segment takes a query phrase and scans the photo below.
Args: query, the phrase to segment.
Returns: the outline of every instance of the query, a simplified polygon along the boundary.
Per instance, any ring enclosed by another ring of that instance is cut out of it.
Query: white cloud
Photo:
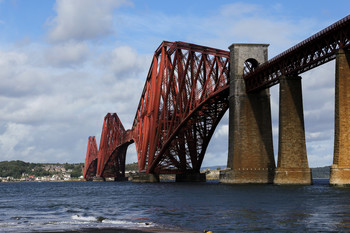
[[[334,125],[334,97],[335,63],[333,61],[302,74],[303,101],[306,143],[309,165],[312,167],[330,165],[333,161]],[[277,162],[278,144],[278,133],[279,95],[279,85],[275,85],[271,90],[271,104],[273,124],[274,148],[276,160]]]
[[[45,78],[42,72],[37,69],[33,66],[33,61],[32,57],[29,52],[25,52],[11,51],[13,52],[0,51],[0,90],[1,96],[14,97],[19,96],[23,96],[44,91],[39,84],[45,83]],[[45,87],[46,91],[50,87]]]
[[[227,124],[223,124],[225,125],[221,125],[217,127],[215,132],[214,134],[214,138],[225,137],[227,138],[228,137],[228,133],[229,125]]]
[[[28,156],[31,151],[35,148],[33,145],[25,147],[23,147],[23,141],[31,141],[30,133],[33,129],[32,127],[27,125],[15,123],[13,122],[8,122],[5,127],[5,131],[1,134],[0,135],[0,147],[1,155],[2,159],[8,160],[14,158],[16,158],[18,155],[16,151],[16,147],[19,147],[21,151],[21,155]]]
[[[69,158],[80,150],[73,150],[75,146],[69,145],[69,140],[67,140],[67,134],[73,131],[68,129],[72,126],[58,128],[55,124],[50,126],[43,124],[35,127],[31,125],[9,122],[4,126],[5,130],[0,135],[0,142],[1,160],[22,160],[30,162],[43,162],[66,161],[74,162],[78,158]],[[77,156],[81,160],[83,160],[83,156]],[[70,150],[65,149],[66,146],[70,147]],[[51,133],[55,131],[57,135]]]
[[[17,159],[34,162],[80,162],[85,160],[86,146],[88,136],[100,136],[104,116],[109,112],[117,112],[126,128],[130,128],[132,123],[150,63],[149,55],[141,55],[135,50],[129,47],[120,47],[100,51],[94,47],[95,57],[82,58],[83,64],[79,60],[79,56],[75,56],[77,61],[74,69],[65,69],[71,66],[67,61],[72,56],[67,53],[77,47],[84,51],[85,43],[68,42],[68,46],[64,43],[56,44],[51,48],[44,46],[36,46],[36,53],[32,53],[32,48],[27,47],[21,48],[21,52],[16,51],[10,52],[0,51],[0,80],[0,124],[1,143],[0,152],[7,155],[1,158],[10,160]],[[47,67],[48,61],[42,62],[40,56],[47,59],[49,48],[53,57],[50,62],[52,63],[54,58],[58,61],[56,66]],[[15,129],[4,127],[10,122],[23,127],[17,132],[22,132],[23,138],[19,138]],[[131,148],[127,156],[131,156],[128,161],[135,161],[136,157]],[[108,58],[102,62],[103,58]],[[123,58],[128,60],[123,62]]]
[[[69,42],[57,44],[47,49],[45,56],[47,63],[56,66],[66,67],[70,67],[75,66],[80,64],[86,60],[90,52],[87,43],[83,42],[78,43],[78,42],[69,41]]]
[[[111,52],[107,52],[101,57],[99,62],[103,67],[107,67],[109,71],[111,71],[117,79],[121,80],[119,79],[134,77],[142,74],[144,79],[146,78],[147,73],[146,73],[150,65],[152,57],[148,55],[142,55],[138,54],[136,50],[128,46],[122,46],[120,47],[114,48]]]
[[[217,165],[226,166],[227,162],[227,155],[228,153],[227,148],[226,150],[218,151],[207,151],[204,158],[202,165],[202,167],[213,166]]]
[[[71,40],[85,40],[97,38],[108,34],[113,31],[113,10],[124,4],[128,4],[128,0],[102,0],[104,1],[96,0],[57,0],[55,9],[57,13],[56,17],[48,21],[49,26],[51,26],[49,37],[53,42]]]
[[[309,164],[310,167],[314,167],[327,166],[331,165],[333,160],[333,141],[325,140],[324,141],[310,142],[308,142],[307,153]]]
[[[331,149],[333,149],[334,129],[334,102],[335,72],[335,62],[333,61],[319,67],[303,74],[302,75],[304,111],[305,127],[307,143],[307,147],[311,149],[311,145],[315,146],[318,143],[322,144],[325,140],[331,145]],[[321,149],[320,156],[324,155],[328,153],[325,149],[323,153]]]
[[[15,52],[10,52],[0,51],[0,66],[4,67],[4,68],[18,65],[22,65],[27,61],[27,57],[26,54]]]
[[[192,43],[228,50],[227,48],[233,43],[266,43],[271,44],[269,53],[275,55],[287,49],[300,41],[300,38],[305,38],[310,36],[309,31],[318,31],[320,23],[311,18],[290,18],[283,16],[283,12],[274,5],[262,5],[240,2],[220,6],[212,11],[204,17],[191,14],[184,15],[176,14],[167,15],[162,12],[151,12],[147,11],[137,15],[123,14],[119,15],[122,20],[117,20],[116,25],[121,32],[120,35],[124,39],[135,45],[142,47],[152,44],[156,47],[162,40],[177,41],[186,41]],[[144,35],[141,40],[135,33]]]
[[[228,164],[227,163],[228,147],[228,121],[229,111],[227,110],[225,114],[219,123],[215,131],[213,136],[210,141],[204,158],[202,166],[224,165]]]
[[[202,20],[200,24],[201,26],[197,33],[204,35],[202,37],[191,38],[197,40],[200,38],[206,44],[215,47],[221,46],[225,49],[233,43],[266,43],[271,45],[269,48],[269,54],[276,55],[292,46],[300,41],[300,38],[305,35],[305,38],[310,35],[304,32],[314,31],[318,24],[314,20],[306,18],[296,19],[291,19],[284,17],[273,7],[258,5],[242,3],[234,3],[223,6],[217,15],[213,15]]]

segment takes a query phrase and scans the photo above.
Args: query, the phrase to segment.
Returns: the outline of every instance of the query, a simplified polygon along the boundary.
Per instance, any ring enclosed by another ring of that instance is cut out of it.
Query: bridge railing
[[[258,67],[252,72],[245,74],[244,78],[246,83],[247,92],[252,92],[261,89],[267,88],[279,83],[279,78],[283,75],[297,75],[323,64],[335,58],[336,52],[340,49],[344,49],[350,47],[350,15],[349,15],[317,33],[280,54]]]

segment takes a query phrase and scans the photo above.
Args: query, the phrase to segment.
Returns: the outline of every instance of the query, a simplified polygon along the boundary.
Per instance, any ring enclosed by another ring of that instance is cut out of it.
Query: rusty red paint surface
[[[156,51],[150,68],[135,117],[132,129],[126,131],[116,114],[107,114],[104,120],[97,162],[96,177],[125,177],[125,156],[128,145],[135,142],[138,156],[139,171],[150,173],[174,173],[199,172],[206,149],[217,125],[228,108],[229,66],[229,52],[217,49],[180,42],[168,42],[164,41]],[[87,155],[86,162],[88,165],[91,161]]]
[[[133,125],[133,136],[137,150],[139,166],[139,170],[149,173],[174,173],[199,172],[207,146],[216,127],[228,107],[229,67],[229,52],[221,50],[180,42],[163,42],[160,47],[156,50],[136,114]]]
[[[88,140],[88,143],[86,156],[84,168],[83,177],[88,180],[91,180],[95,175],[96,177],[97,162],[98,152],[96,140],[94,136],[90,136]]]

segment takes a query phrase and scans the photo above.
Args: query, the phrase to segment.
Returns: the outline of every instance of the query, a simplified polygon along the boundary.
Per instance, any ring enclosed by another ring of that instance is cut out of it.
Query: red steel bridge
[[[217,125],[229,107],[230,63],[230,52],[222,50],[181,42],[171,42],[163,41],[155,52],[135,116],[131,130],[125,130],[117,115],[108,113],[104,120],[99,150],[94,136],[89,138],[85,163],[84,178],[89,180],[94,177],[123,179],[125,173],[125,160],[127,148],[131,143],[135,143],[138,159],[139,172],[158,174],[174,174],[199,173],[200,168],[208,145]],[[257,64],[248,59],[245,64],[244,79],[248,93],[268,88],[279,83],[279,78],[284,75],[297,75],[334,59],[339,49],[347,49],[350,45],[350,15],[349,15],[263,64]]]

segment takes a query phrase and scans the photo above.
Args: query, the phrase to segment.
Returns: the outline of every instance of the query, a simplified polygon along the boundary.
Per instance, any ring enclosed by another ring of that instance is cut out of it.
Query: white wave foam
[[[154,227],[155,225],[154,223],[148,222],[133,222],[121,220],[114,220],[106,219],[102,221],[102,223],[111,224],[119,225],[123,226],[127,226],[142,227]]]
[[[103,223],[113,224],[122,225],[131,224],[131,222],[119,220],[112,220],[106,219],[101,222]]]
[[[118,227],[127,228],[131,228],[138,227],[136,228],[145,227],[155,227],[155,224],[151,222],[133,222],[124,220],[108,219],[99,220],[100,217],[88,216],[73,215],[71,218],[76,221],[78,222],[85,223],[89,223],[96,222],[94,223],[101,222],[102,224],[111,225],[117,225]]]
[[[97,221],[97,218],[92,216],[85,216],[87,217],[78,215],[73,215],[72,218],[73,220],[84,221],[90,222],[91,221]]]

